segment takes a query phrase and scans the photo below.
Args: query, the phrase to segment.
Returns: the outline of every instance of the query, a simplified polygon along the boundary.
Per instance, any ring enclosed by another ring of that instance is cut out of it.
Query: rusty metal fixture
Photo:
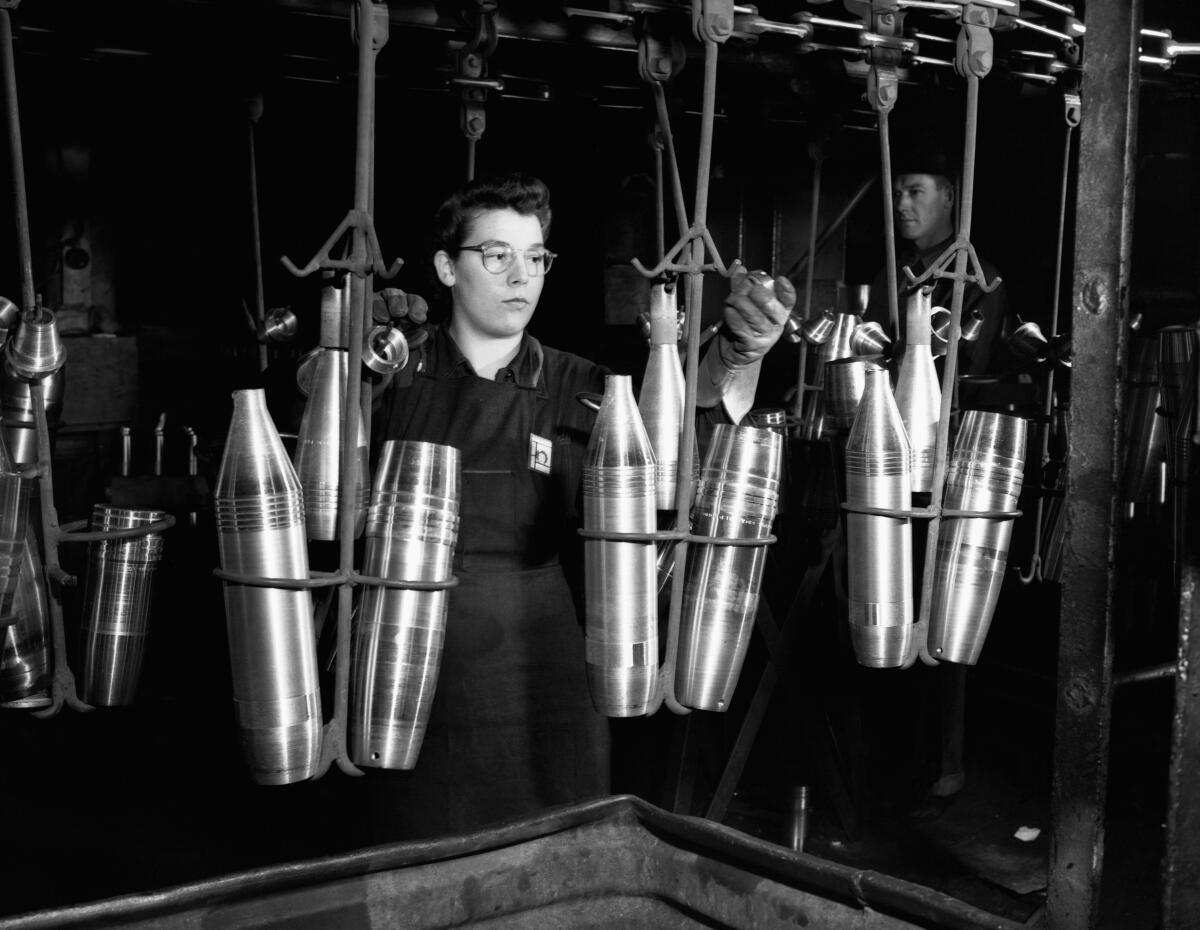
[[[412,769],[417,763],[438,681],[445,631],[448,591],[368,586],[363,592],[354,629],[349,711],[349,755],[357,765],[393,769]],[[453,447],[429,443],[391,440],[383,443],[365,531],[364,574],[394,581],[440,582],[449,580],[458,535],[461,470],[459,451]]]
[[[258,784],[279,785],[307,779],[315,774],[320,754],[322,725],[311,595],[309,590],[224,581],[224,593],[235,706],[244,756],[252,777]],[[301,486],[266,407],[262,389],[233,391],[234,408],[214,492],[221,569],[257,579],[308,580],[309,572]]]
[[[1137,118],[1140,80],[1137,52],[1142,3],[1092,4],[1087,9],[1088,41],[1080,91],[1089,111],[1079,130],[1072,329],[1078,364],[1073,367],[1067,425],[1070,441],[1070,485],[1088,492],[1067,495],[1065,506],[1071,541],[1063,554],[1058,663],[1059,694],[1056,707],[1047,913],[1049,925],[1067,930],[1096,926],[1099,918],[1111,708],[1117,502],[1114,475],[1124,327],[1128,312],[1136,159]],[[1171,901],[1171,868],[1176,855],[1196,850],[1196,836],[1175,835],[1184,845],[1175,848],[1168,830],[1163,926],[1187,926],[1200,904],[1195,883]],[[1080,681],[1096,699],[1076,701],[1071,682]],[[1175,901],[1184,906],[1171,917]]]
[[[586,672],[593,704],[600,713],[616,717],[636,716],[646,713],[655,695],[658,667],[658,629],[656,548],[652,539],[627,540],[588,538],[585,543],[586,637]],[[608,533],[649,534],[656,530],[656,497],[655,462],[649,439],[633,398],[630,376],[607,374],[605,390],[588,446],[582,477],[584,529]]]

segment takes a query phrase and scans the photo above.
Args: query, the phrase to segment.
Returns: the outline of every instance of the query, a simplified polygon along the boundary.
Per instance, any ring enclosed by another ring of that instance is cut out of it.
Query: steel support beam
[[[1142,0],[1089,4],[1082,83],[1083,113],[1080,135],[1073,292],[1073,341],[1076,351],[1068,416],[1070,452],[1067,516],[1068,537],[1062,579],[1048,909],[1050,930],[1093,930],[1097,925],[1102,868],[1112,689],[1112,621],[1116,555],[1116,478],[1123,360],[1128,309],[1139,77],[1137,59]]]

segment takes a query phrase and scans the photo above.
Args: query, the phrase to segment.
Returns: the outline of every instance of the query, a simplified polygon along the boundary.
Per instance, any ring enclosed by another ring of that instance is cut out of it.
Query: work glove
[[[739,271],[731,278],[731,290],[724,303],[723,324],[701,363],[697,386],[697,405],[704,408],[723,406],[732,423],[738,424],[753,406],[762,358],[779,339],[796,299],[795,290],[788,278],[774,278],[762,271]]]
[[[409,294],[398,288],[387,287],[374,294],[372,302],[372,315],[375,323],[396,325],[408,332],[426,323],[428,312],[428,305],[424,298],[416,294]]]
[[[718,337],[718,350],[727,369],[733,372],[746,367],[762,358],[779,339],[796,300],[795,288],[787,277],[772,278],[766,271],[757,270],[749,272],[739,271],[731,278],[731,290],[724,303],[724,325]]]

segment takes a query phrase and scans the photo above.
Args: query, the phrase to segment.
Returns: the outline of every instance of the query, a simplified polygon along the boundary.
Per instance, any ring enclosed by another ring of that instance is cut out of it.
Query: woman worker
[[[551,216],[548,188],[537,178],[517,174],[469,183],[447,199],[435,215],[433,267],[451,302],[448,324],[432,327],[429,338],[383,393],[376,423],[376,443],[393,438],[457,446],[462,464],[461,522],[453,570],[461,583],[451,590],[441,672],[419,761],[410,772],[370,772],[373,818],[379,840],[475,831],[483,825],[609,793],[608,722],[592,708],[586,684],[581,620],[582,542],[577,533],[582,465],[594,414],[575,400],[577,392],[603,392],[605,370],[590,361],[543,345],[526,332],[555,256],[546,246]],[[737,275],[724,309],[725,327],[704,359],[700,374],[701,416],[710,422],[741,419],[751,403],[760,359],[779,337],[795,296],[789,282],[759,273]],[[393,290],[386,293],[391,314],[421,317],[423,301]]]

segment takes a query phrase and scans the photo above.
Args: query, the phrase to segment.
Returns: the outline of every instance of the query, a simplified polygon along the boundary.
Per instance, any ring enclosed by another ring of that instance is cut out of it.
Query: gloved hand
[[[428,305],[424,298],[416,294],[409,294],[400,289],[388,287],[374,294],[372,304],[372,317],[377,324],[386,324],[390,323],[403,329],[406,333],[426,323],[428,312]]]
[[[722,361],[731,372],[742,369],[761,358],[778,340],[796,300],[795,288],[787,278],[782,276],[773,279],[766,271],[756,270],[751,272],[739,271],[731,278],[731,290],[724,303],[724,326],[719,337],[718,349]]]

